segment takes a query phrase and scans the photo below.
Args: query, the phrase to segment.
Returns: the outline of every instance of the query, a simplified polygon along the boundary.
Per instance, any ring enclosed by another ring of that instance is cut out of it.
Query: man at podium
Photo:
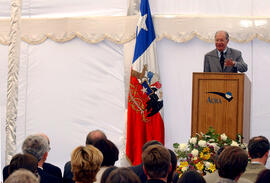
[[[239,50],[234,49],[227,47],[227,45],[229,41],[229,34],[225,31],[217,31],[215,35],[215,43],[216,49],[213,50],[207,53],[204,58],[204,72],[231,72],[235,73],[240,72],[246,72],[248,68],[247,64],[244,61]]]

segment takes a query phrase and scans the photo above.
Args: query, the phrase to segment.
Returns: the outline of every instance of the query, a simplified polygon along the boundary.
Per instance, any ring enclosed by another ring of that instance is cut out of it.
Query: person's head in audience
[[[42,136],[46,139],[48,144],[49,150],[49,152],[51,148],[50,145],[50,139],[49,138],[46,134],[42,133],[38,133],[40,134],[36,134]]]
[[[200,175],[197,171],[191,170],[184,172],[180,179],[179,179],[177,183],[206,183],[205,179],[203,178],[201,174]]]
[[[265,169],[261,171],[258,176],[255,183],[266,183],[270,182],[270,170],[269,169]]]
[[[172,167],[170,173],[168,175],[167,182],[170,183],[173,181],[173,178],[175,174],[177,166],[177,158],[175,154],[172,150],[168,149],[170,153],[171,157],[171,165]]]
[[[229,179],[237,181],[244,172],[245,172],[248,161],[248,155],[244,150],[239,147],[233,146],[229,146],[225,148],[219,156],[217,160],[216,164],[218,171],[218,173],[220,177]]]
[[[111,166],[109,167],[103,172],[100,183],[105,183],[108,177],[113,170],[117,169],[117,167],[115,166]]]
[[[258,136],[250,139],[248,145],[248,152],[251,159],[251,161],[259,162],[265,165],[267,161],[269,152],[269,142],[267,138],[263,136]]]
[[[141,182],[139,178],[133,171],[128,168],[116,168],[115,170],[111,171],[111,172],[105,182],[106,183],[141,183]]]
[[[109,140],[107,139],[101,139],[97,141],[96,141],[93,145],[102,152],[103,156],[103,161],[101,166],[111,166],[115,164],[115,163],[118,159],[119,151],[115,144]]]
[[[147,177],[148,181],[150,179],[157,179],[167,182],[167,177],[171,169],[171,157],[169,152],[168,149],[161,145],[151,145],[145,149],[142,154],[142,158],[143,168]]]
[[[37,160],[33,155],[29,154],[16,154],[16,155],[12,157],[8,170],[9,175],[10,175],[15,171],[22,168],[30,171],[35,174],[37,174],[38,165],[38,161]]]
[[[107,138],[104,132],[100,130],[96,129],[98,130],[94,130],[90,132],[89,132],[86,138],[86,145],[92,145],[97,141],[101,139],[107,139]]]
[[[22,146],[22,150],[24,154],[30,154],[37,158],[38,162],[38,165],[42,167],[43,163],[46,161],[50,148],[47,140],[44,136],[40,135],[29,135],[24,141]]]
[[[80,146],[74,149],[71,156],[71,170],[73,173],[73,179],[75,182],[86,183],[91,183],[96,181],[96,175],[99,170],[100,170],[101,164],[103,160],[103,156],[101,152],[98,149],[91,145],[86,145],[88,146]]]
[[[156,140],[150,140],[152,141],[148,141],[143,145],[142,150],[142,152],[148,147],[151,145],[164,145],[162,143]]]
[[[19,169],[14,172],[6,179],[5,183],[39,183],[39,178],[33,174],[33,173],[28,170],[24,169]]]

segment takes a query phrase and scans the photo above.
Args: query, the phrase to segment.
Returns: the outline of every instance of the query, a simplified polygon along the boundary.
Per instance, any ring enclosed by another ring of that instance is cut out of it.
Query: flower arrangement
[[[229,138],[225,133],[221,134],[216,133],[216,132],[211,126],[205,134],[201,133],[189,139],[188,143],[178,144],[180,143],[173,143],[174,150],[178,158],[179,163],[177,168],[177,172],[178,172],[180,176],[187,170],[196,170],[203,175],[207,173],[213,173],[216,169],[214,161],[215,155],[219,148],[225,145],[236,146],[246,149],[246,145],[242,143],[243,137],[238,134],[235,141]]]

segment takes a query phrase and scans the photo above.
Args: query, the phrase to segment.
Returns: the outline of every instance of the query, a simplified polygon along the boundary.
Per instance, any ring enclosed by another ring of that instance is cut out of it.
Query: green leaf
[[[173,146],[174,148],[178,148],[179,147],[179,143],[174,143]]]

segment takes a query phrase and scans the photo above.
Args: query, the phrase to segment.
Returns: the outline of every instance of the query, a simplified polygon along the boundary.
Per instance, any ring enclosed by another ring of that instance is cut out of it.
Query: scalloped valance
[[[57,42],[65,42],[77,37],[89,43],[97,43],[105,39],[107,39],[115,43],[122,44],[126,43],[135,38],[135,34],[138,16],[97,16],[95,17],[84,17],[62,18],[22,18],[21,23],[21,39],[30,44],[39,44],[43,42],[47,39],[51,39]],[[185,42],[197,37],[204,41],[211,42],[213,41],[214,33],[218,30],[226,30],[229,32],[231,39],[236,42],[248,42],[256,38],[268,42],[270,41],[270,17],[242,17],[208,16],[194,16],[168,15],[166,16],[153,16],[157,38],[159,40],[166,38],[176,42]],[[10,20],[1,18],[0,21],[0,44],[9,44],[9,38]]]

